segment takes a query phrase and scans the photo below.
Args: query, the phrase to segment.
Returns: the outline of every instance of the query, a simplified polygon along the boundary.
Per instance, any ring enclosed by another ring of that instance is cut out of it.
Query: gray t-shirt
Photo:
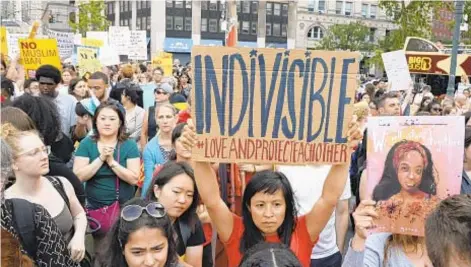
[[[61,126],[62,132],[70,138],[71,137],[70,130],[71,127],[76,125],[76,116],[75,109],[77,101],[74,97],[70,95],[58,94],[54,101],[56,103],[61,119]]]

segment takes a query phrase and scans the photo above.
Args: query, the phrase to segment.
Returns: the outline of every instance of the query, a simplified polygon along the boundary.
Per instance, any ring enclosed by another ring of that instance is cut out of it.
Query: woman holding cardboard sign
[[[242,208],[242,218],[232,213],[221,198],[213,196],[219,190],[216,176],[208,162],[195,162],[195,174],[196,182],[200,195],[217,230],[221,241],[225,244],[230,267],[236,266],[240,263],[243,253],[258,243],[265,241],[273,243],[282,243],[289,246],[304,266],[309,266],[311,253],[320,233],[327,223],[345,186],[349,165],[339,165],[332,167],[325,183],[322,196],[309,213],[304,216],[297,218],[296,204],[293,191],[286,177],[281,173],[273,171],[265,171],[255,174],[244,190]],[[197,139],[194,127],[190,120],[182,135],[181,141],[189,150],[193,147]],[[353,147],[357,145],[362,136],[355,118],[355,122],[351,123],[348,136],[349,146]]]

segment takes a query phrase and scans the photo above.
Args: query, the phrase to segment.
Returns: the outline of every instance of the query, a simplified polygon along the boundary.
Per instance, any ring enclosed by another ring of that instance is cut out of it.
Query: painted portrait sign
[[[380,216],[374,223],[373,232],[387,232],[419,236],[424,236],[424,221],[428,215],[442,199],[460,192],[461,178],[463,167],[464,129],[464,118],[451,116],[429,116],[425,117],[370,117],[368,123],[368,148],[367,178],[368,182],[367,197],[378,202],[376,208]]]
[[[194,46],[192,52],[193,74],[192,107],[192,118],[194,119],[199,140],[193,151],[194,160],[203,161],[290,164],[343,164],[350,160],[346,137],[348,125],[352,117],[354,95],[356,87],[356,77],[359,67],[359,54],[352,52],[337,52],[271,49],[255,49],[247,48]]]

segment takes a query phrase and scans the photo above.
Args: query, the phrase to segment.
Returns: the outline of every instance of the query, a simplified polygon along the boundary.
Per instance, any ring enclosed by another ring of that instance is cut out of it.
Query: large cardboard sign
[[[72,56],[74,48],[74,36],[75,34],[71,32],[62,32],[50,30],[48,28],[47,33],[49,37],[50,38],[55,39],[57,40],[59,52],[62,59],[68,58]]]
[[[56,67],[61,71],[62,67],[56,39],[20,39],[19,42],[20,51],[23,64],[27,77],[34,77],[36,69],[43,65],[48,64]]]
[[[130,34],[130,45],[129,50],[128,59],[133,60],[147,60],[147,42],[146,31],[131,31]]]
[[[412,81],[410,74],[409,69],[404,50],[397,50],[399,51],[394,51],[382,54],[383,63],[388,77],[388,80],[391,84],[391,91],[407,90],[409,88]]]
[[[159,51],[152,60],[152,64],[154,68],[157,67],[161,67],[164,71],[164,76],[168,76],[172,74],[173,60],[173,56],[171,53],[167,53],[162,51]]]
[[[88,72],[93,73],[97,71],[101,71],[102,65],[101,67],[101,63],[99,59],[99,48],[87,47],[81,46],[77,46],[77,60],[79,68],[79,72],[82,77],[86,72]]]
[[[419,236],[424,236],[424,222],[428,215],[442,199],[455,194],[459,194],[461,185],[463,164],[464,130],[464,118],[460,116],[428,116],[424,117],[368,117],[368,133],[367,198],[377,201],[377,211],[380,217],[374,221],[373,232],[387,232]]]
[[[226,47],[210,48],[197,46],[192,49],[193,77],[192,112],[199,140],[193,151],[193,158],[198,161],[292,164],[341,164],[349,161],[349,152],[346,135],[352,115],[357,73],[359,68],[359,54],[352,52],[332,52],[276,49],[257,49]]]

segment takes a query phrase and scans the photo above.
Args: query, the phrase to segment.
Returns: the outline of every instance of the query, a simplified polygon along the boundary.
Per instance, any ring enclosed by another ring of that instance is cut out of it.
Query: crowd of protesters
[[[249,164],[219,164],[192,161],[192,147],[197,139],[191,118],[192,65],[175,62],[172,73],[164,73],[163,69],[149,64],[123,64],[80,76],[75,66],[63,66],[62,71],[50,65],[44,65],[37,69],[34,77],[25,80],[21,66],[13,61],[8,65],[2,61],[1,71],[1,192],[2,266],[104,266],[154,267],[185,266],[203,267],[220,266],[389,266],[393,267],[412,266],[458,267],[471,266],[471,134],[471,84],[463,77],[453,98],[432,95],[430,86],[414,84],[402,91],[390,91],[386,79],[368,81],[358,90],[354,111],[356,120],[349,123],[348,144],[353,151],[351,164],[314,166],[309,165],[281,166]],[[464,116],[466,121],[464,155],[461,194],[444,199],[427,219],[424,237],[386,233],[370,234],[368,230],[377,214],[374,201],[365,198],[367,121],[369,116]],[[347,241],[349,220],[353,226],[355,236]],[[352,207],[350,199],[356,199],[356,207]]]

